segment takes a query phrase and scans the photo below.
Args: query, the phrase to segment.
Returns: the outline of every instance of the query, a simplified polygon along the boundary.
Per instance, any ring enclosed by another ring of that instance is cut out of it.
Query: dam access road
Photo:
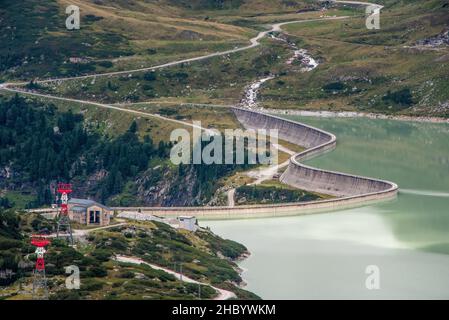
[[[298,122],[288,120],[252,110],[235,107],[229,107],[245,128],[256,129],[278,129],[280,139],[305,147],[305,151],[293,155],[289,162],[284,164],[288,167],[280,178],[281,182],[300,189],[333,195],[335,198],[317,201],[279,204],[273,205],[258,205],[215,207],[167,207],[113,208],[118,211],[140,210],[146,212],[163,216],[176,216],[186,214],[195,214],[198,218],[211,219],[228,219],[293,215],[299,215],[363,205],[369,203],[395,198],[399,189],[395,183],[387,181],[314,168],[301,164],[300,161],[308,159],[329,151],[336,147],[336,137],[332,134]],[[260,32],[256,37],[250,39],[250,45],[221,52],[167,63],[156,66],[130,70],[63,78],[38,80],[34,83],[60,83],[64,81],[101,77],[110,77],[138,72],[151,71],[181,64],[194,62],[214,57],[226,55],[250,49],[260,45],[260,40],[272,32],[282,32],[282,26],[288,24],[343,19],[350,18],[345,16],[316,19],[288,21],[271,25],[270,30]],[[184,126],[195,126],[191,123],[172,119],[153,114],[101,103],[61,97],[27,91],[21,87],[29,82],[1,83],[0,90],[14,93],[89,105],[97,107],[135,114],[147,117],[156,117],[165,121],[175,122]],[[369,6],[374,6],[381,9],[382,5],[356,1],[332,1],[336,3]]]

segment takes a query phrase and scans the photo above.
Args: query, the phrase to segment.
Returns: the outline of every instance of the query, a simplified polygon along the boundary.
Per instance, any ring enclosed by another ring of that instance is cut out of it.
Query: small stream
[[[300,72],[309,72],[315,69],[319,64],[308,52],[306,49],[298,48],[296,44],[280,36],[270,33],[270,37],[275,40],[285,43],[292,50],[293,54],[289,59],[285,62],[288,66],[293,67],[295,62],[299,61],[300,65],[301,65]],[[277,78],[277,75],[269,75],[269,76],[259,79],[254,82],[247,87],[244,93],[244,98],[239,102],[239,107],[243,108],[254,109],[258,109],[258,102],[257,100],[259,91],[262,85],[266,82]]]
[[[259,90],[262,84],[266,82],[275,78],[276,77],[272,75],[258,80],[248,86],[245,92],[244,97],[241,101],[240,103],[240,107],[251,109],[255,109],[258,105],[257,98]]]

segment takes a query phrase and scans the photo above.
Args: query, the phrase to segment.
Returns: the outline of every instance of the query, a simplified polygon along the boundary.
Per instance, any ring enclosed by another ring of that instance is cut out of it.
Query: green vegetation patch
[[[165,224],[157,222],[139,222],[102,231],[95,231],[81,238],[74,247],[70,247],[64,239],[53,239],[47,248],[46,259],[46,271],[51,299],[198,299],[200,290],[202,299],[211,299],[218,294],[209,284],[233,291],[242,299],[255,299],[257,296],[236,286],[241,280],[236,264],[232,261],[248,251],[244,246],[229,240],[225,240],[205,230],[195,233],[183,230],[179,231]],[[42,223],[52,224],[52,222],[34,214],[21,215],[11,210],[0,210],[0,270],[9,270],[13,273],[10,278],[0,279],[0,286],[5,286],[10,294],[4,297],[31,298],[30,286],[32,279],[32,272],[36,258],[33,246],[29,244],[31,234],[35,233]],[[150,265],[119,262],[115,258],[116,254],[140,259],[149,263],[179,272],[187,276],[204,283],[201,285],[178,281],[173,275],[162,270],[153,269]],[[66,290],[65,285],[66,274],[65,267],[76,264],[80,271],[81,286],[79,290]]]
[[[237,188],[235,194],[235,202],[240,205],[261,204],[272,204],[283,203],[300,202],[311,201],[320,199],[320,196],[306,191],[288,188],[284,188],[279,186],[254,185],[250,186],[242,186]]]

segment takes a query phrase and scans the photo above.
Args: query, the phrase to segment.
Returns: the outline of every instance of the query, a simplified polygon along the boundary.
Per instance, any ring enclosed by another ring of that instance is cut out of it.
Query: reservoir
[[[267,299],[449,299],[449,125],[361,118],[320,118],[289,116],[289,118],[329,131],[337,136],[337,149],[306,162],[316,167],[389,180],[399,184],[400,191],[397,200],[356,208],[312,215],[280,218],[216,221],[202,221],[202,225],[210,226],[214,232],[224,237],[243,243],[251,251],[251,256],[240,264],[247,289]],[[366,285],[369,265],[379,269],[379,289],[374,289]]]

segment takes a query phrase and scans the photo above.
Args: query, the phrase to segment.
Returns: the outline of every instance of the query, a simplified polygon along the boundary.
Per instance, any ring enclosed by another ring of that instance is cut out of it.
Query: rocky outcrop
[[[160,165],[146,170],[136,182],[137,190],[137,198],[139,202],[149,206],[160,206],[164,207],[183,206],[191,206],[200,202],[201,193],[195,192],[194,187],[197,182],[197,178],[194,171],[191,167],[181,178],[179,175],[178,170],[171,169],[166,165]]]
[[[445,30],[439,34],[425,39],[419,40],[417,43],[418,46],[422,46],[431,47],[433,48],[445,45],[449,45],[449,30]]]

